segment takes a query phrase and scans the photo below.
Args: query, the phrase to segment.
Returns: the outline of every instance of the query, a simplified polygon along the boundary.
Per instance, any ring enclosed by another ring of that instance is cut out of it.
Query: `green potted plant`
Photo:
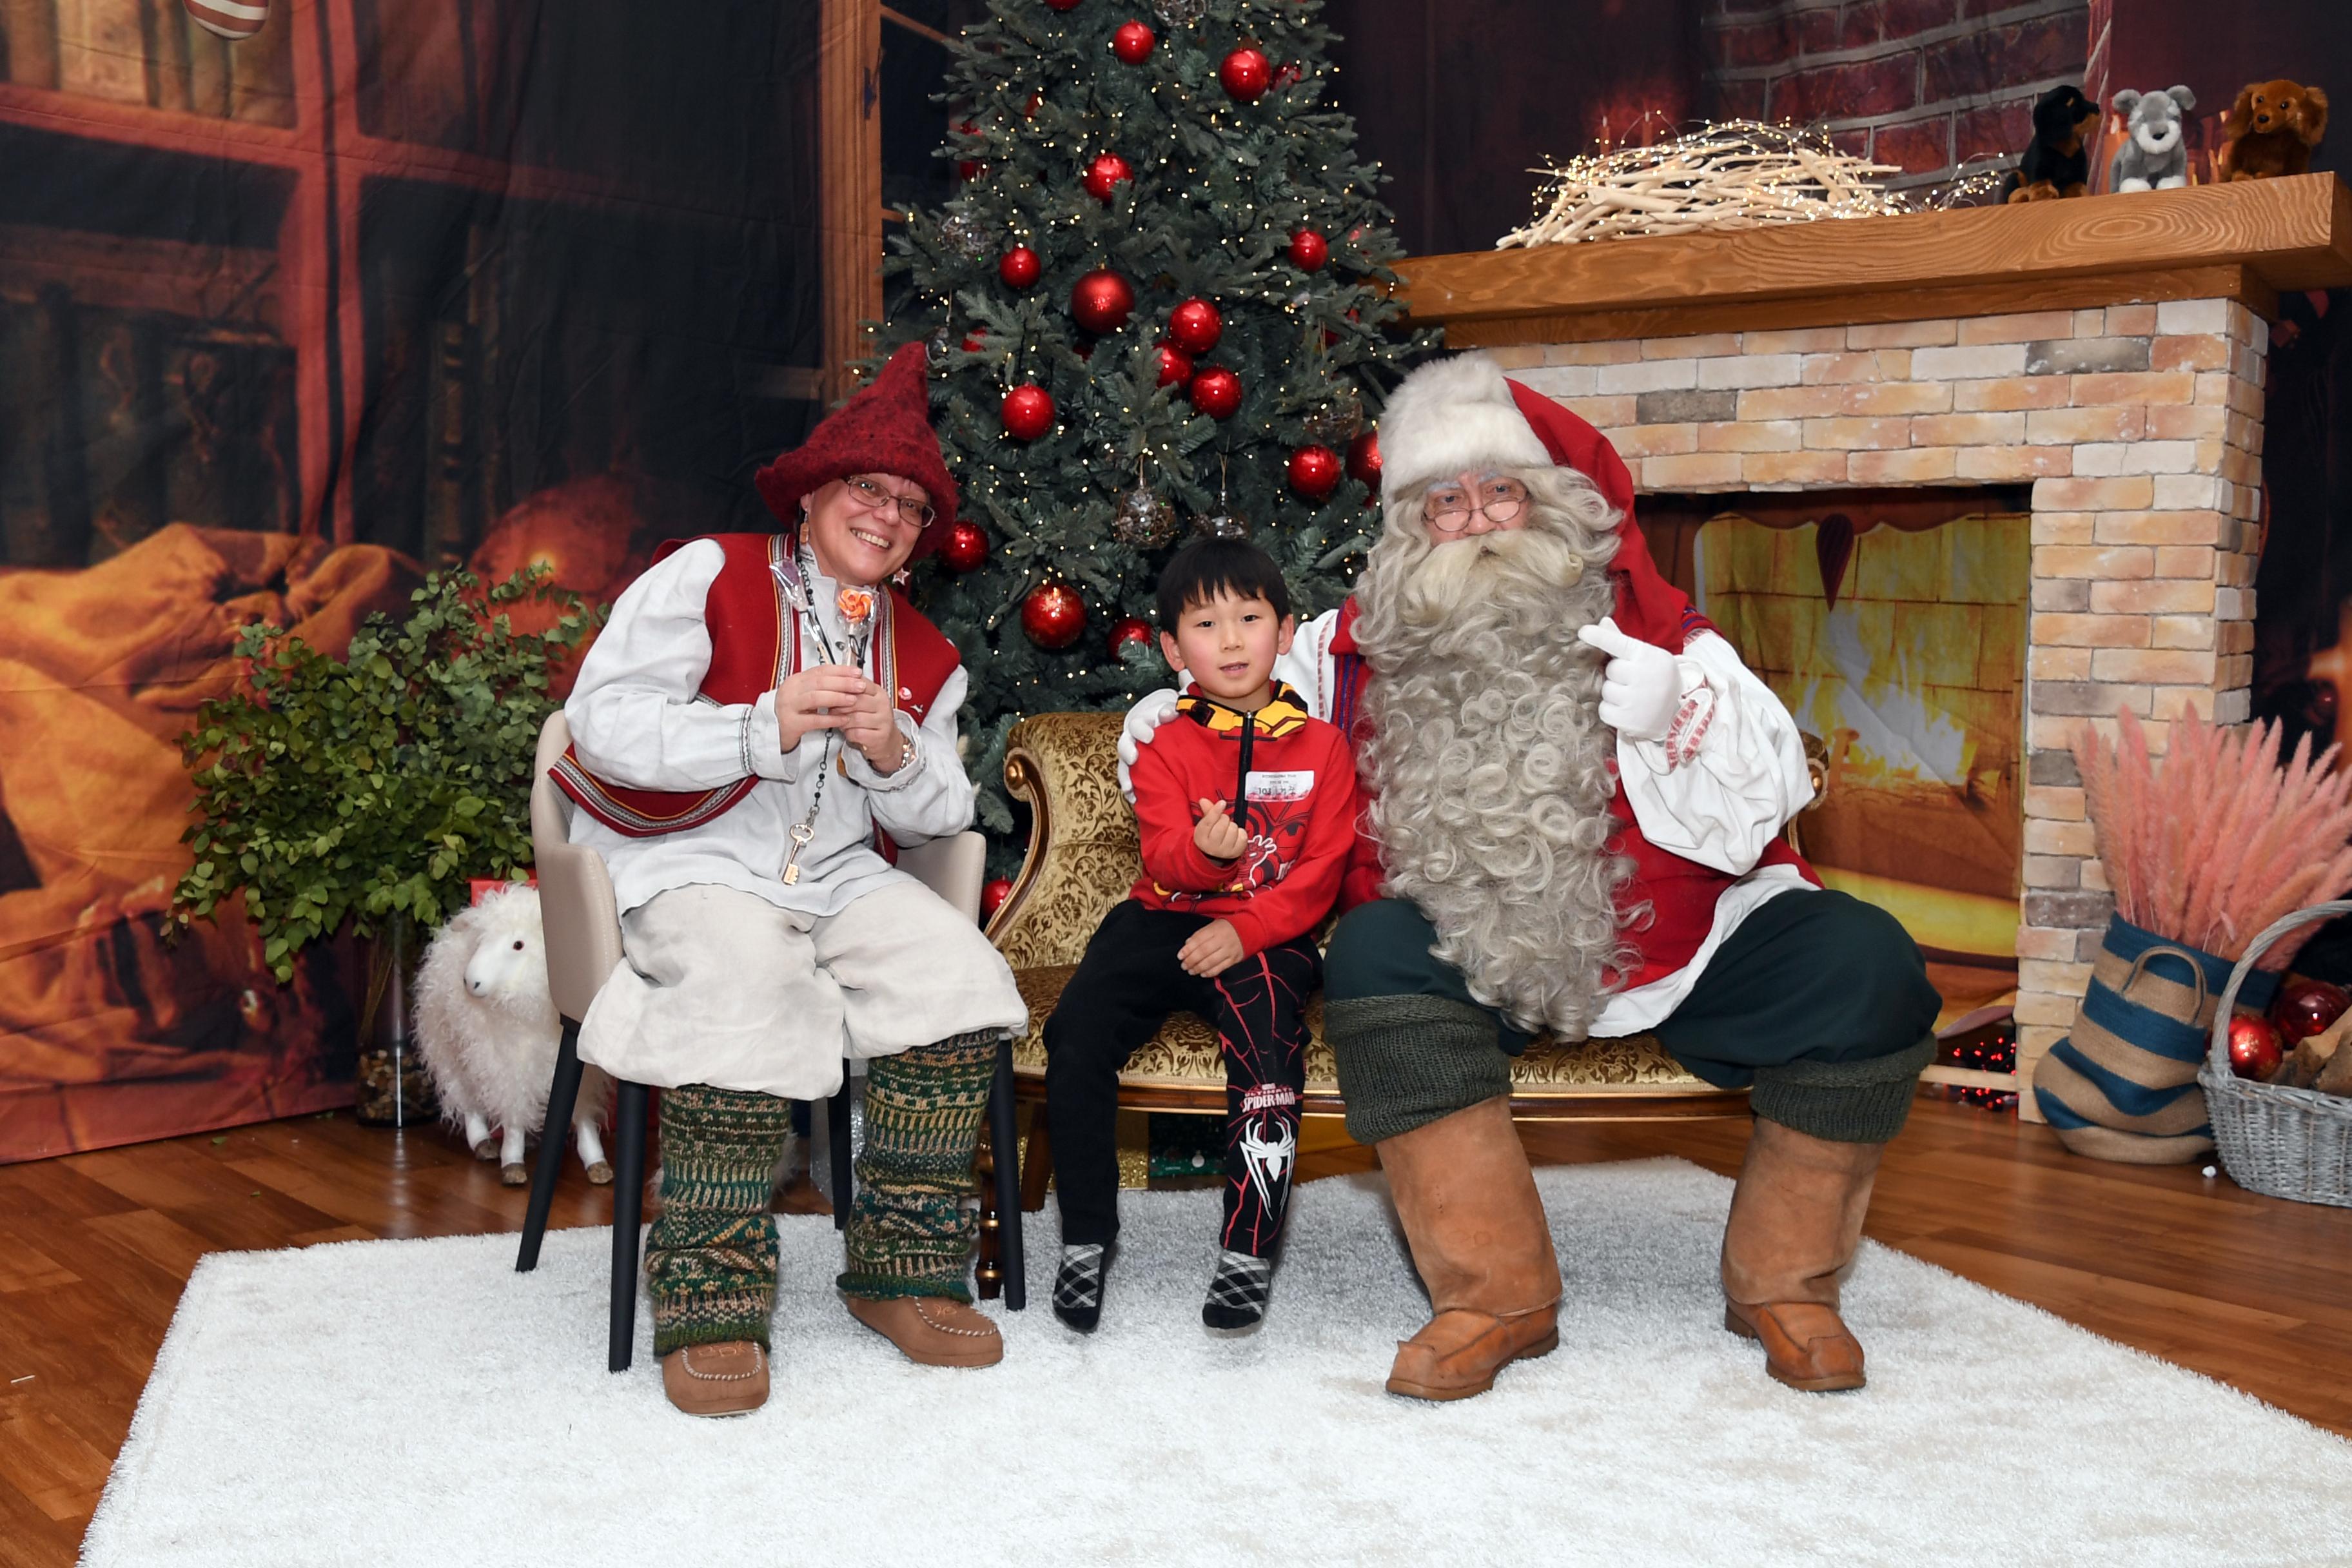
[[[246,627],[236,649],[250,676],[233,694],[205,703],[180,742],[196,795],[185,839],[194,857],[174,892],[173,915],[183,928],[239,893],[275,975],[285,984],[303,946],[348,928],[368,944],[367,977],[359,1026],[359,1115],[363,1121],[401,1127],[433,1114],[420,1061],[408,1038],[405,994],[416,931],[433,928],[467,903],[474,878],[519,879],[531,863],[528,800],[538,731],[551,706],[550,670],[601,625],[606,612],[552,586],[542,565],[488,587],[464,570],[428,575],[404,622],[378,613],[365,620],[339,660],[275,626]],[[516,631],[508,611],[527,602],[554,607],[553,624],[541,632]]]

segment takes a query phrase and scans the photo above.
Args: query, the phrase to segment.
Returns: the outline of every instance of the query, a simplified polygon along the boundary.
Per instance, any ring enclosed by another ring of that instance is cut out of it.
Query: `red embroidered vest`
[[[795,668],[799,627],[775,567],[788,557],[791,536],[740,533],[709,536],[722,548],[726,561],[707,593],[705,618],[712,647],[711,661],[698,689],[699,697],[722,705],[748,704],[785,679]],[[705,792],[668,792],[623,786],[600,778],[583,765],[573,748],[550,770],[556,785],[596,820],[627,837],[647,837],[698,826],[716,818],[750,795],[760,781],[755,774]],[[919,725],[961,659],[954,646],[893,587],[877,599],[876,679],[894,690],[897,707]],[[656,552],[656,563],[693,541],[670,541]]]

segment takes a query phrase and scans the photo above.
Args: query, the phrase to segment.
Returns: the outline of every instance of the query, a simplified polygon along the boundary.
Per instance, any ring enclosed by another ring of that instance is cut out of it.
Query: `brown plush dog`
[[[2222,160],[2230,181],[2300,174],[2308,172],[2311,152],[2325,137],[2329,104],[2324,90],[2283,79],[2244,86],[2226,118]]]

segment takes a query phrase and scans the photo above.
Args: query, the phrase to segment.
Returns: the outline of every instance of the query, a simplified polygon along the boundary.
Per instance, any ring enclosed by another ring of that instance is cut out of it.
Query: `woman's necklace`
[[[849,645],[846,650],[837,649],[814,602],[814,585],[817,580],[814,555],[803,538],[795,548],[799,584],[788,585],[797,611],[827,663],[844,664],[862,671],[872,626],[873,591],[843,586],[836,605],[844,616]],[[828,731],[824,745],[814,791],[806,815],[788,831],[792,846],[780,873],[784,886],[795,886],[801,874],[800,857],[813,841],[828,774],[832,770],[840,732]]]

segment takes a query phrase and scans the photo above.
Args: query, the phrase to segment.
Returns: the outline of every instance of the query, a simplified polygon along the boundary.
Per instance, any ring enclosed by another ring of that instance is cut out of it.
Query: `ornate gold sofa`
[[[1023,868],[986,929],[1013,968],[1030,1011],[1031,1028],[1013,1052],[1017,1098],[1043,1099],[1045,1058],[1042,1029],[1100,919],[1141,874],[1136,826],[1115,780],[1118,713],[1062,712],[1032,716],[1017,723],[1009,735],[1004,770],[1007,786],[1033,813],[1031,838]],[[1512,1109],[1523,1120],[1645,1120],[1744,1114],[1746,1093],[1720,1090],[1685,1072],[1652,1037],[1643,1035],[1570,1045],[1541,1039],[1514,1063]],[[1133,1058],[1122,1078],[1119,1102],[1123,1109],[1223,1114],[1224,1076],[1213,1032],[1204,1020],[1181,1012]],[[1342,1112],[1332,1055],[1321,1037],[1319,996],[1307,1012],[1315,1034],[1307,1058],[1304,1113],[1328,1116]],[[1024,1206],[1036,1207],[1045,1184],[1045,1161],[1033,1159],[1024,1172]],[[1033,1116],[1033,1149],[1043,1121]]]

